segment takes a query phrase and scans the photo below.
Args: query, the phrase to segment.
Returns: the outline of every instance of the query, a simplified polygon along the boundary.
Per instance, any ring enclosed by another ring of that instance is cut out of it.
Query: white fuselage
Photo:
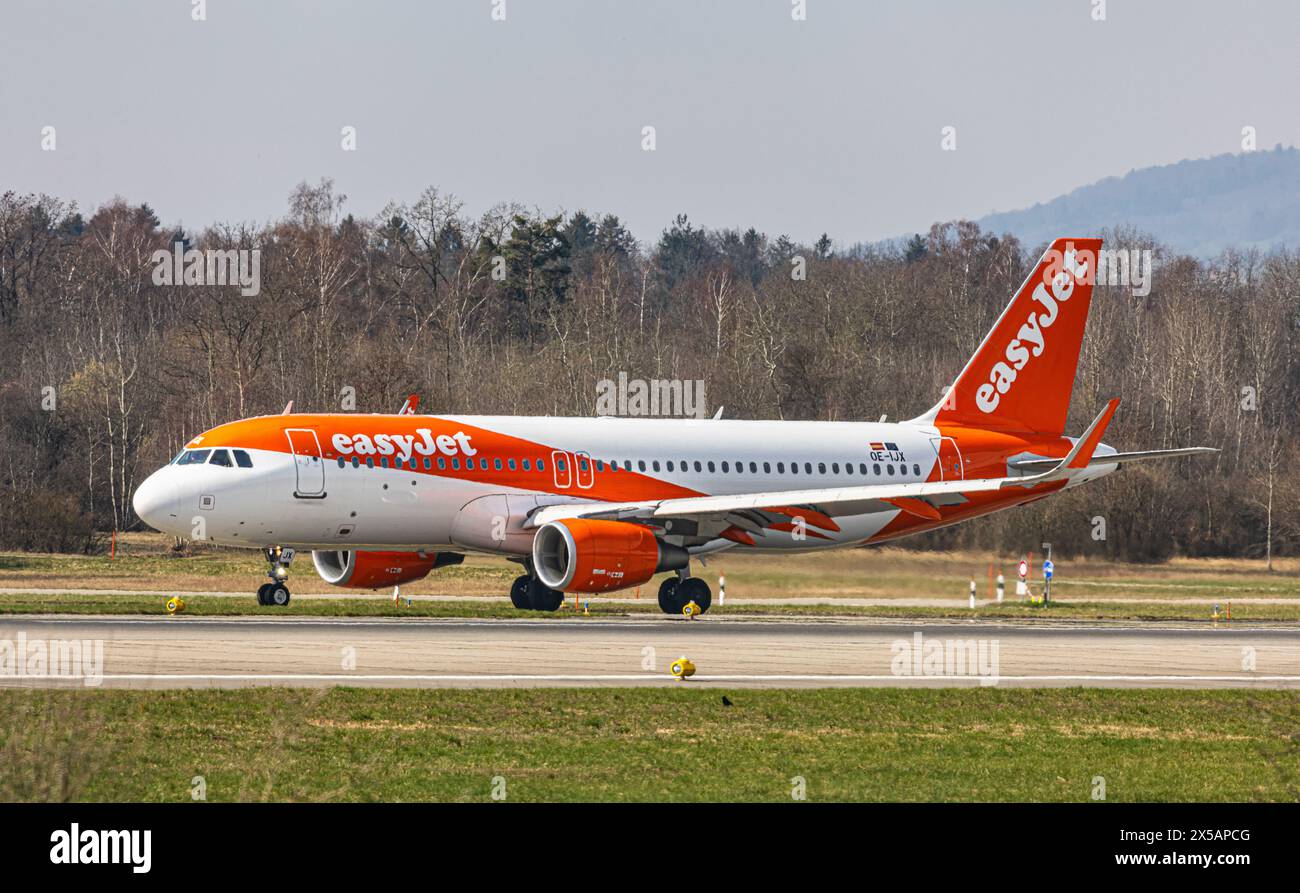
[[[169,464],[142,484],[136,499],[137,511],[148,523],[167,532],[226,545],[257,547],[276,545],[313,549],[434,549],[450,547],[484,551],[521,552],[518,536],[503,538],[483,529],[499,517],[513,531],[535,507],[569,502],[650,500],[660,495],[717,495],[958,479],[968,473],[959,444],[932,427],[911,424],[665,419],[454,416],[448,417],[336,415],[311,418],[319,456],[302,456],[289,437],[282,448],[243,447],[253,465]],[[377,429],[398,418],[412,431],[437,422],[438,430],[475,432],[442,451],[398,447],[389,454],[358,454],[352,447],[351,421]],[[869,541],[897,516],[898,509],[889,508],[836,519],[840,530],[811,539],[776,532],[745,548],[786,549],[822,548]],[[268,425],[294,430],[300,416],[258,418],[217,429],[191,443],[191,449],[240,446],[239,430],[217,437],[225,429],[257,422],[260,437]],[[1095,477],[1112,469],[1101,465],[1079,479]],[[732,547],[734,542],[717,542],[711,548]]]

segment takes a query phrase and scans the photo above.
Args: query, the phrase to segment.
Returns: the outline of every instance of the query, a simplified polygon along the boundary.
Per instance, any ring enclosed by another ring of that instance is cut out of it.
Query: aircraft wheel
[[[274,606],[283,607],[288,605],[290,600],[290,592],[284,584],[277,583],[271,584],[267,594],[267,603]]]
[[[678,597],[679,579],[673,575],[662,581],[658,594],[659,606],[664,613],[672,615],[680,614],[688,599]]]
[[[678,600],[679,606],[676,613],[681,613],[682,608],[689,602],[694,601],[699,607],[699,613],[707,612],[711,606],[712,594],[707,582],[699,578],[691,577],[680,581],[676,588],[675,596]]]
[[[257,591],[257,601],[259,605],[266,606],[270,604],[269,598],[268,597],[269,591],[274,585],[270,583],[265,583],[260,586]]]
[[[515,579],[510,589],[510,598],[514,607],[521,610],[532,610],[532,604],[530,594],[530,577],[525,574]]]
[[[560,608],[564,601],[564,592],[547,588],[538,578],[534,577],[530,579],[529,593],[531,605],[534,610],[549,611],[554,611]]]

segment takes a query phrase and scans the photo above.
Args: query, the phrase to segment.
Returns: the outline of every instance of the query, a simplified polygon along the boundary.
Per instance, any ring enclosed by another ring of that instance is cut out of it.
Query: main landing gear
[[[662,582],[658,595],[659,606],[664,613],[672,615],[681,615],[688,604],[693,601],[698,605],[700,613],[707,612],[711,605],[712,594],[707,582],[699,578],[684,576],[670,577]]]
[[[295,554],[293,549],[276,546],[265,549],[264,553],[270,566],[267,575],[272,581],[261,585],[257,591],[258,605],[286,607],[290,600],[290,593],[286,583],[288,575],[288,568]]]
[[[525,574],[515,579],[510,592],[511,601],[515,608],[523,610],[556,611],[564,602],[564,592],[546,587],[536,576]]]

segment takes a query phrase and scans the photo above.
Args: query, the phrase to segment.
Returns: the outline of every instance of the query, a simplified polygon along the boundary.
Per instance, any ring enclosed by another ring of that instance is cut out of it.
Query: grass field
[[[989,572],[1007,576],[1008,604],[979,607],[978,616],[1159,620],[1210,620],[1209,603],[1233,601],[1233,620],[1300,621],[1300,559],[1278,559],[1271,574],[1257,561],[1218,559],[1177,559],[1161,565],[1135,565],[1092,560],[1058,560],[1053,592],[1060,601],[1047,612],[1014,602],[1014,558],[982,554],[914,552],[892,548],[852,550],[788,556],[719,556],[695,571],[717,588],[718,575],[725,574],[730,599],[814,598],[825,599],[964,599],[970,579],[976,579],[981,600],[990,596]],[[168,539],[156,534],[124,534],[115,561],[103,556],[0,553],[0,587],[30,590],[22,595],[0,595],[0,612],[157,613],[163,598],[129,594],[140,590],[249,592],[249,599],[188,598],[189,614],[260,614],[251,593],[264,579],[265,564],[257,552],[201,547],[180,554],[170,550]],[[345,599],[322,604],[297,599],[288,612],[319,615],[519,616],[506,604],[420,602],[419,596],[504,596],[520,567],[501,558],[470,556],[463,565],[441,569],[424,580],[403,586],[402,593],[415,599],[413,606],[397,608],[381,600]],[[747,606],[733,608],[746,613],[955,618],[975,616],[962,607]],[[608,615],[656,611],[657,579],[640,588],[641,604],[612,604],[597,597],[588,598],[593,612]],[[295,561],[290,585],[297,593],[329,591],[304,554]],[[112,590],[112,595],[49,594],[50,589]],[[1285,604],[1242,604],[1241,599],[1286,600]]]
[[[1293,692],[1133,690],[772,690],[731,692],[725,707],[718,691],[679,689],[392,690],[44,691],[0,690],[0,800],[190,800],[195,777],[202,776],[207,800],[427,800],[490,801],[494,777],[502,779],[510,801],[789,801],[796,777],[804,778],[808,800],[1088,801],[1100,775],[1110,801],[1296,801],[1300,796],[1300,701]]]
[[[978,553],[917,552],[893,548],[870,548],[785,556],[720,554],[697,571],[713,584],[719,574],[727,574],[729,594],[742,598],[813,597],[903,598],[908,597],[964,598],[970,579],[977,581],[982,598],[988,590],[989,571],[1006,575],[1009,593],[1014,590],[1015,557]],[[0,587],[204,590],[251,591],[264,580],[265,562],[256,551],[197,546],[184,553],[171,552],[168,538],[156,534],[124,534],[116,557],[0,552]],[[1270,574],[1261,561],[1238,559],[1175,559],[1163,564],[1128,564],[1097,560],[1056,559],[1055,595],[1079,600],[1259,597],[1300,599],[1300,558],[1276,559]],[[503,595],[520,571],[519,565],[489,556],[470,556],[463,565],[439,570],[424,580],[402,587],[408,594]],[[330,589],[316,575],[305,553],[293,565],[295,587],[307,592]],[[653,596],[653,584],[646,584],[644,595]]]

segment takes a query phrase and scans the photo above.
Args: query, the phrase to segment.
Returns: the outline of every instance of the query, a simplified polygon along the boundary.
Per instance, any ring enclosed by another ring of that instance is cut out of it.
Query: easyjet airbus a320
[[[939,404],[915,419],[899,423],[459,416],[327,414],[283,414],[223,424],[194,438],[169,465],[150,476],[133,495],[136,512],[146,523],[169,534],[264,550],[271,566],[259,603],[287,604],[287,564],[294,550],[311,549],[315,568],[328,584],[357,588],[390,587],[413,581],[474,551],[506,555],[525,568],[509,593],[516,608],[557,610],[566,592],[603,593],[644,584],[658,572],[674,572],[659,586],[659,604],[667,613],[708,609],[712,596],[706,581],[689,575],[690,559],[715,553],[852,547],[879,543],[1023,504],[1111,473],[1123,463],[1208,452],[1206,448],[1121,453],[1100,441],[1120,401],[1112,399],[1079,437],[1066,437],[1064,429],[1101,243],[1098,239],[1058,240],[1049,248]]]

